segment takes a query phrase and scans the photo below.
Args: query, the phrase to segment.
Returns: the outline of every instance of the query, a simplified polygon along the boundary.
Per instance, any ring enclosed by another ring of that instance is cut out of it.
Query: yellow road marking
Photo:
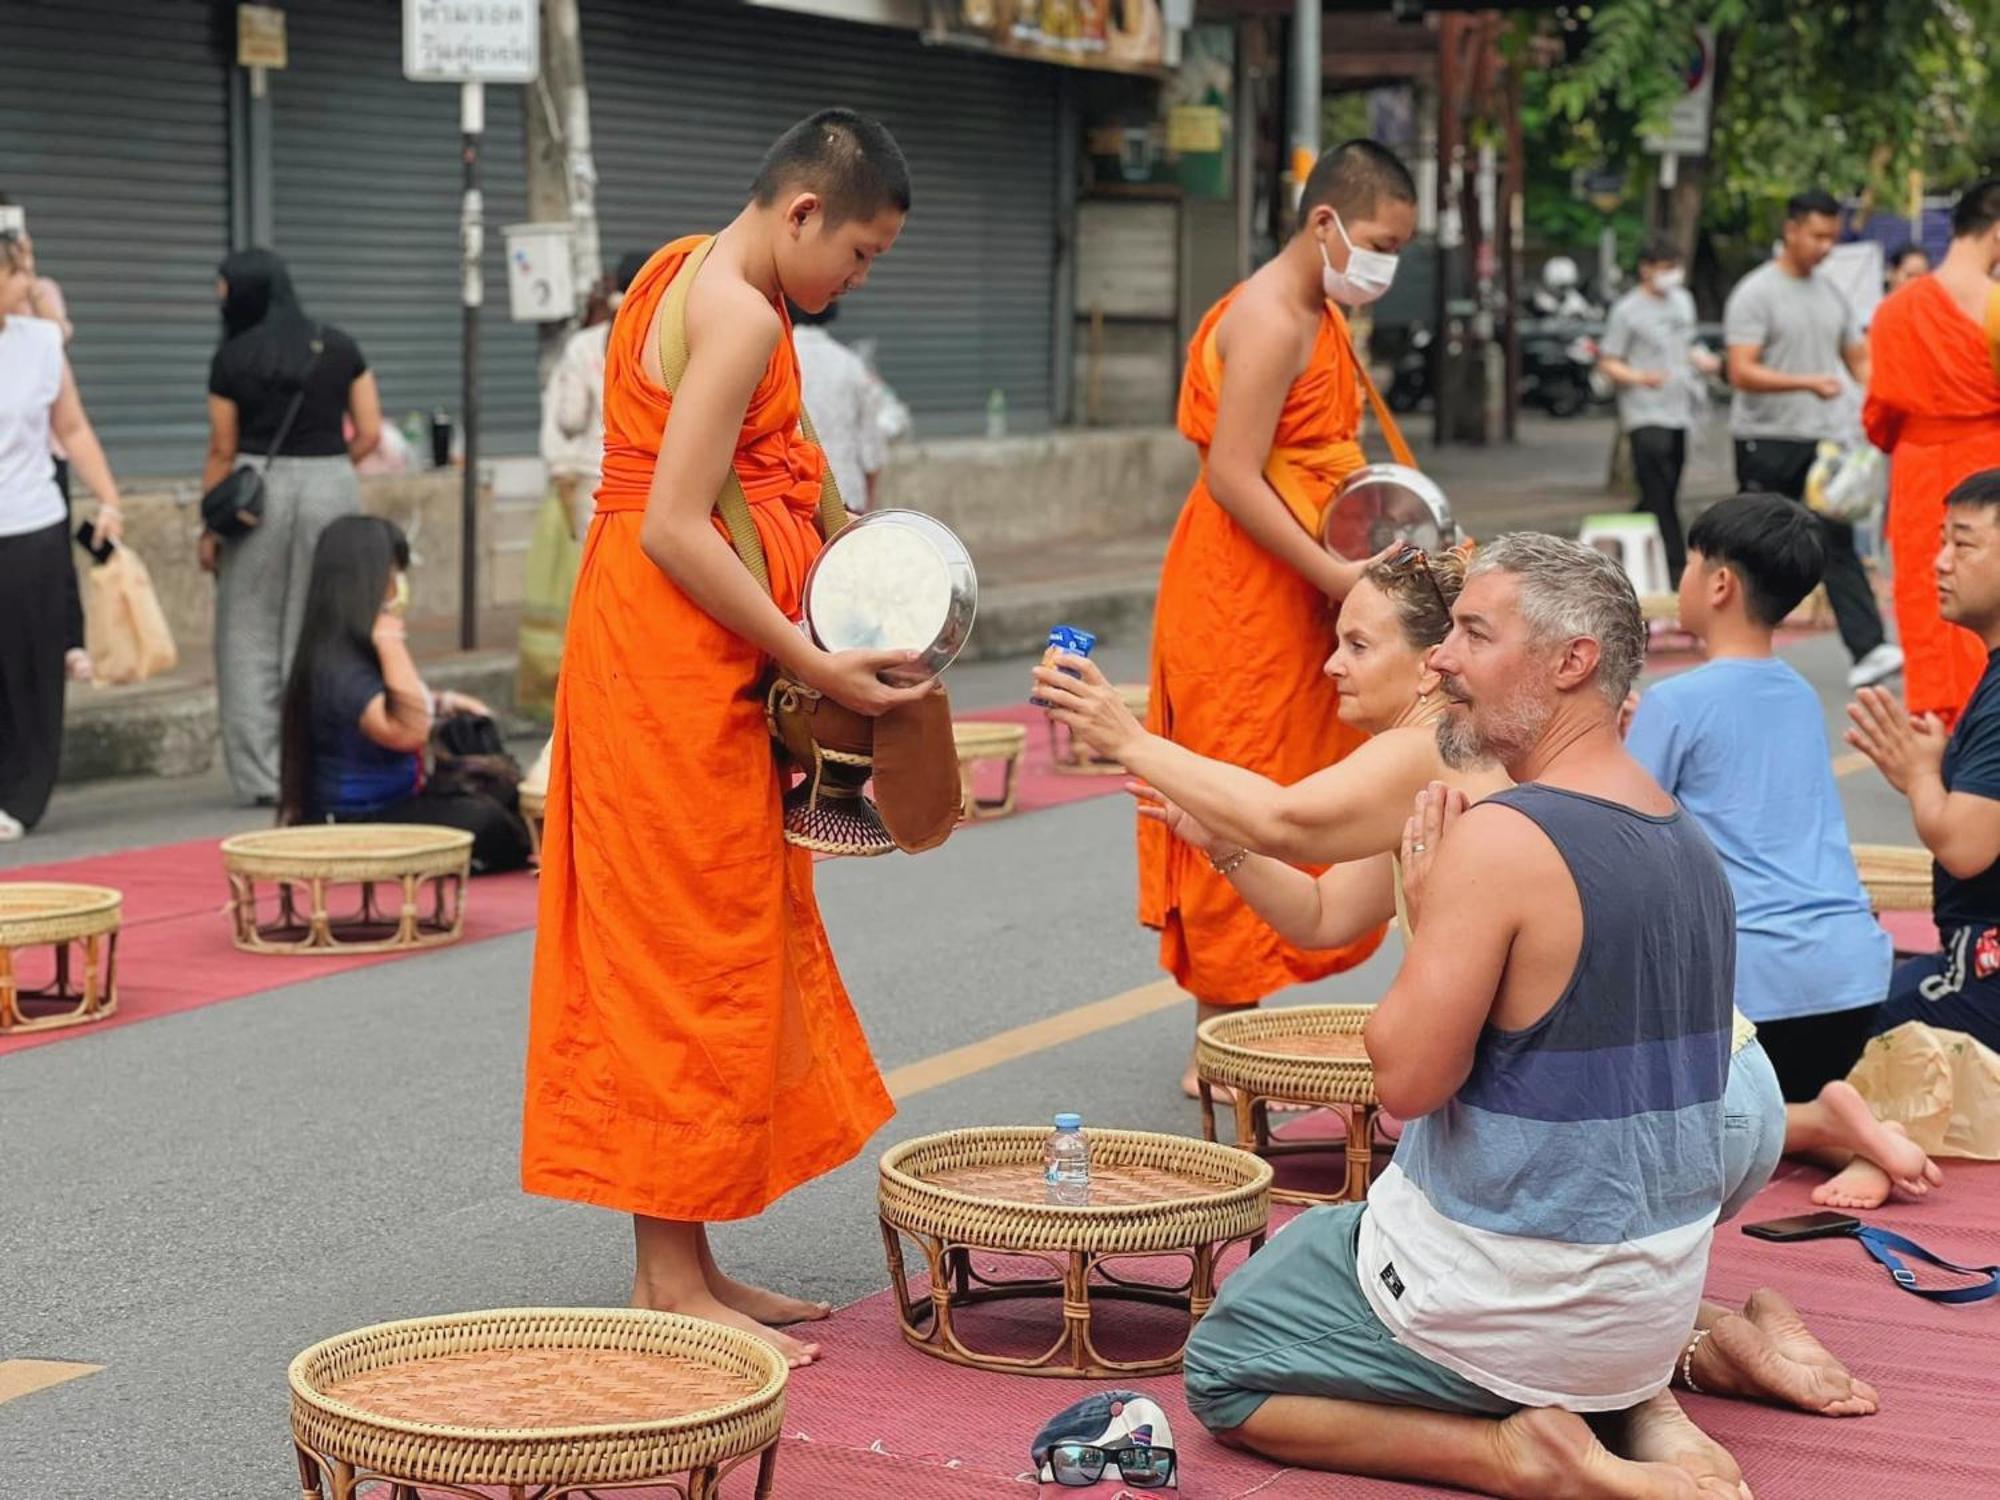
[[[1188,996],[1170,979],[1161,979],[1103,1000],[1093,1002],[895,1069],[884,1080],[897,1102],[1021,1058],[1190,1002]]]
[[[97,1365],[32,1359],[0,1359],[0,1404],[57,1385],[98,1372],[102,1367]]]

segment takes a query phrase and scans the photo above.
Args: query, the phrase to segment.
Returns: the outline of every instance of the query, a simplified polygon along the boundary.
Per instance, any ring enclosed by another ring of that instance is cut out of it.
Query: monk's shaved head
[[[2000,176],[1989,176],[1972,185],[1958,200],[1952,215],[1952,231],[1955,239],[1984,234],[2000,223]]]
[[[856,220],[869,220],[888,210],[906,214],[912,205],[909,169],[899,146],[885,127],[849,109],[825,109],[793,126],[770,147],[753,186],[753,198],[760,207],[771,207],[788,193],[811,192],[820,196],[829,228]]]
[[[1371,218],[1383,203],[1415,204],[1418,190],[1409,171],[1394,153],[1371,139],[1355,138],[1322,154],[1309,176],[1299,206],[1299,222],[1304,223],[1318,206],[1331,207],[1345,223]]]

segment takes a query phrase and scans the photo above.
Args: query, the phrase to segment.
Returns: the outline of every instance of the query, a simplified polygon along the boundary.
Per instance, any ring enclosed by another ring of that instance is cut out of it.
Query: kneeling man
[[[1395,1158],[1365,1202],[1306,1213],[1227,1282],[1186,1353],[1187,1390],[1193,1412],[1221,1437],[1290,1464],[1443,1483],[1510,1498],[1738,1499],[1736,1465],[1681,1414],[1665,1391],[1695,1321],[1714,1224],[1724,1197],[1723,1098],[1731,1038],[1735,916],[1723,867],[1705,836],[1623,749],[1618,711],[1643,661],[1646,635],[1632,587],[1614,561],[1577,544],[1530,534],[1506,536],[1477,553],[1434,662],[1450,705],[1438,733],[1447,761],[1487,757],[1518,783],[1466,810],[1457,800],[1413,825],[1405,850],[1414,934],[1403,968],[1364,1033],[1382,1105],[1408,1122]]]

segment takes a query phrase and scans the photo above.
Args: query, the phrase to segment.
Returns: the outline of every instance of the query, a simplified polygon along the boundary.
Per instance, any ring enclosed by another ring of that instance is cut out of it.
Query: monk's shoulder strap
[[[666,290],[658,322],[658,354],[661,383],[670,395],[676,393],[688,365],[687,306],[692,285],[716,241],[711,237],[690,253]],[[750,573],[767,592],[771,589],[768,565],[747,498],[732,460],[715,504],[736,552]],[[819,508],[819,524],[823,537],[829,539],[850,520],[830,470],[824,476]],[[802,425],[807,439],[817,444],[812,422],[801,404]]]
[[[2000,286],[1989,291],[1985,308],[1984,329],[1989,355],[1996,381],[2000,381]]]

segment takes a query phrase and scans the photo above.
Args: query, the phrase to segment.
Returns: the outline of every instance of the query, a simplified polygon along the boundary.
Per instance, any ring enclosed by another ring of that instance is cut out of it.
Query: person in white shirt
[[[114,542],[123,534],[119,492],[79,396],[63,350],[63,334],[57,323],[21,314],[31,263],[17,235],[0,234],[0,843],[18,839],[42,817],[56,778],[60,754],[66,651],[70,642],[66,590],[73,581],[66,502],[56,482],[51,442],[60,440],[99,503],[94,522],[98,535]]]
[[[603,455],[603,395],[606,352],[613,319],[626,289],[650,257],[641,251],[623,257],[614,276],[603,278],[592,290],[581,327],[568,340],[544,390],[539,447],[552,482],[570,508],[573,534],[581,539],[594,512],[594,493],[601,479]]]
[[[882,414],[882,387],[860,356],[834,339],[825,328],[837,315],[837,303],[816,315],[793,309],[794,341],[801,372],[804,402],[846,508],[857,513],[873,508],[878,478],[887,461],[887,444]]]

